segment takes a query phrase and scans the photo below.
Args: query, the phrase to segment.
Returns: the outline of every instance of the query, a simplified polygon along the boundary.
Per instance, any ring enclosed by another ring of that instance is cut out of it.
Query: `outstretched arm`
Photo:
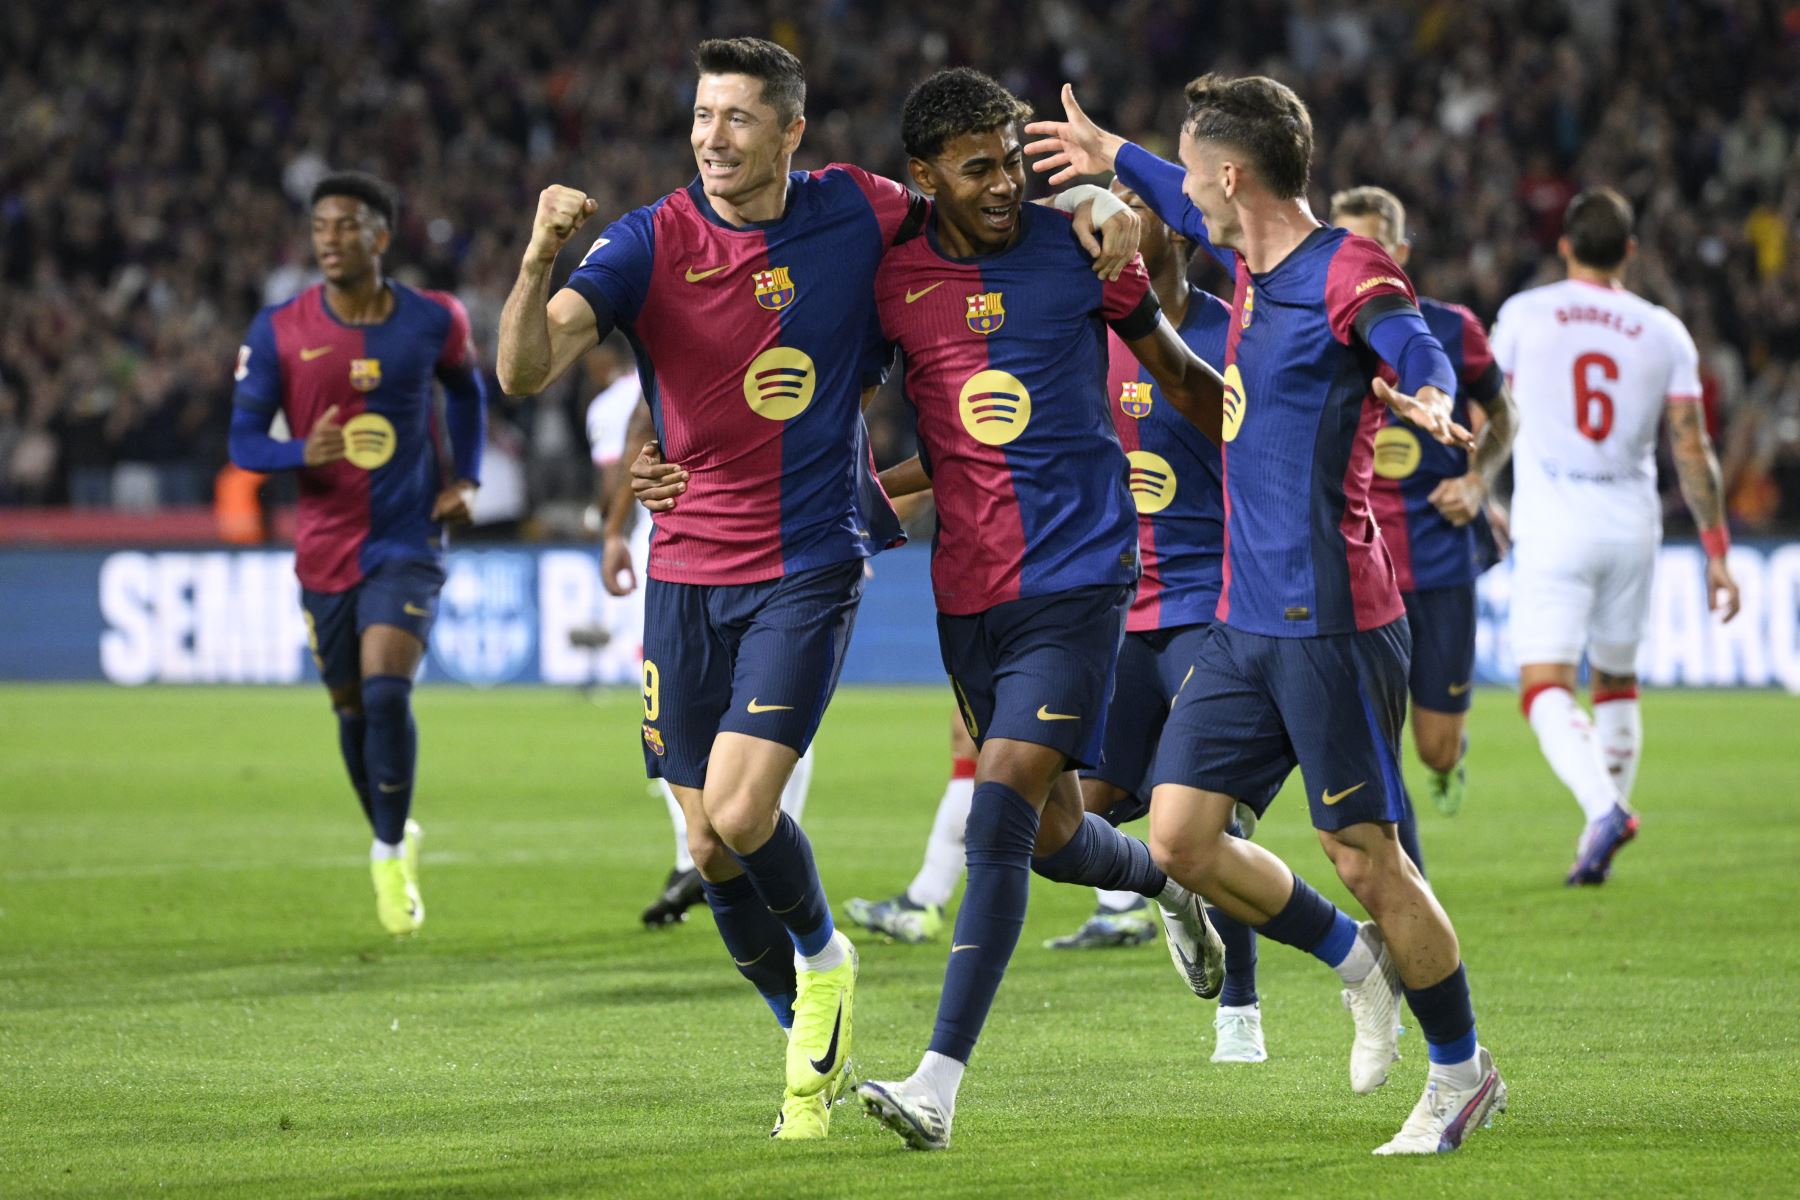
[[[1149,370],[1163,396],[1191,423],[1216,444],[1222,440],[1223,386],[1220,377],[1181,340],[1165,316],[1149,334],[1125,343],[1141,364]]]
[[[1502,381],[1497,392],[1479,408],[1470,410],[1484,417],[1477,425],[1476,442],[1469,470],[1465,475],[1442,480],[1430,495],[1427,500],[1454,525],[1462,526],[1475,519],[1486,507],[1495,480],[1508,459],[1516,425],[1516,415],[1507,385]]]
[[[1693,400],[1668,405],[1668,421],[1671,449],[1683,496],[1696,524],[1707,556],[1708,609],[1722,613],[1722,621],[1730,621],[1740,609],[1739,590],[1726,562],[1729,543],[1720,470],[1710,438],[1706,430],[1700,404]]]

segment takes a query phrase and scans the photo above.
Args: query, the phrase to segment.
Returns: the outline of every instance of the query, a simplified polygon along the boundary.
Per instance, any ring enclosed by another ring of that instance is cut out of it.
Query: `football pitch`
[[[1269,1063],[1210,1065],[1213,1005],[1187,995],[1159,945],[1088,953],[1041,949],[1091,911],[1092,893],[1034,880],[1028,926],[962,1090],[950,1152],[918,1155],[847,1106],[824,1143],[772,1144],[784,1048],[767,1010],[732,968],[703,908],[683,927],[647,933],[636,918],[668,871],[672,842],[664,809],[640,779],[635,694],[425,689],[417,694],[427,926],[405,943],[379,932],[366,866],[367,831],[343,777],[325,696],[314,690],[0,688],[0,1195],[832,1196],[1579,1196],[1794,1195],[1800,1170],[1800,933],[1792,893],[1800,852],[1800,701],[1779,694],[1652,693],[1644,701],[1648,748],[1635,797],[1645,828],[1604,889],[1563,888],[1579,816],[1542,761],[1510,693],[1485,692],[1475,706],[1469,801],[1460,817],[1422,816],[1427,867],[1461,934],[1481,1029],[1511,1089],[1511,1111],[1457,1154],[1433,1160],[1372,1159],[1418,1098],[1426,1055],[1415,1025],[1387,1087],[1367,1098],[1348,1091],[1349,1022],[1328,969],[1265,941],[1260,960]],[[822,729],[807,823],[831,900],[893,894],[913,875],[946,770],[947,697],[936,690],[845,690]],[[947,946],[899,947],[865,934],[855,1030],[857,1067],[876,1078],[905,1076],[926,1044]],[[1292,784],[1258,836],[1343,903]]]

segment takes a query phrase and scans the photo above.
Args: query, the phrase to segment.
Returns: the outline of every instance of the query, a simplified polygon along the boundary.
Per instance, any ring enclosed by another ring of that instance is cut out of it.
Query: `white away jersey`
[[[626,440],[631,420],[643,400],[642,386],[636,371],[627,371],[592,399],[586,413],[586,429],[592,460],[597,467],[607,465],[624,457]]]
[[[1508,378],[1520,417],[1513,453],[1515,484],[1511,523],[1516,539],[1629,541],[1660,538],[1661,522],[1654,463],[1655,445],[1664,405],[1700,401],[1697,350],[1688,332],[1671,312],[1627,291],[1570,279],[1517,294],[1501,306],[1492,341],[1495,358]]]

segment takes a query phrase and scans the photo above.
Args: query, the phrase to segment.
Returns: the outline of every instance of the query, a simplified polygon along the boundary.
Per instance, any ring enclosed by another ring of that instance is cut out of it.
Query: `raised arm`
[[[576,292],[564,290],[551,299],[548,292],[555,259],[574,232],[596,211],[597,203],[577,190],[554,184],[541,193],[529,244],[517,277],[502,311],[496,367],[501,388],[510,396],[532,395],[550,384],[600,339],[598,320],[590,303]]]

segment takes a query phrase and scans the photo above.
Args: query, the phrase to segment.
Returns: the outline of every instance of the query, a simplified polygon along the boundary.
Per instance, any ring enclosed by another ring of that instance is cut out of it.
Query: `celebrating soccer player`
[[[1726,558],[1729,545],[1720,473],[1701,411],[1697,348],[1674,314],[1623,289],[1621,273],[1635,249],[1630,204],[1611,188],[1592,188],[1570,201],[1558,250],[1568,270],[1566,280],[1517,294],[1503,305],[1496,324],[1494,354],[1519,396],[1520,420],[1512,513],[1515,546],[1511,643],[1519,667],[1523,708],[1548,763],[1581,806],[1586,819],[1567,884],[1602,885],[1618,850],[1635,836],[1640,821],[1629,805],[1642,739],[1635,661],[1646,632],[1661,522],[1654,458],[1657,429],[1666,413],[1681,488],[1705,547],[1708,605],[1728,622],[1738,611],[1739,595]],[[1592,672],[1593,719],[1572,698],[1584,649]]]
[[[1420,313],[1452,361],[1457,383],[1453,419],[1469,425],[1471,410],[1483,418],[1473,456],[1458,447],[1441,445],[1390,411],[1375,436],[1371,507],[1394,565],[1414,643],[1409,678],[1414,742],[1428,774],[1432,802],[1446,815],[1458,812],[1465,794],[1466,720],[1472,697],[1476,625],[1476,579],[1496,557],[1484,514],[1489,490],[1510,453],[1515,420],[1511,397],[1479,320],[1465,307],[1420,297]],[[1409,259],[1405,210],[1398,198],[1380,187],[1357,187],[1332,196],[1330,221],[1352,233],[1376,241],[1403,268]],[[1413,832],[1408,852],[1423,867]],[[1401,824],[1402,838],[1409,837],[1408,823]]]
[[[617,324],[632,334],[679,506],[659,510],[647,571],[642,733],[647,771],[668,780],[680,801],[708,901],[732,958],[790,1032],[779,1138],[825,1137],[832,1100],[847,1082],[857,959],[848,938],[836,931],[806,836],[778,807],[783,785],[814,735],[836,683],[863,585],[863,560],[901,536],[893,511],[874,479],[858,399],[882,377],[885,354],[875,321],[873,281],[887,247],[917,232],[926,208],[904,188],[849,165],[789,174],[803,130],[804,75],[792,53],[759,38],[702,42],[691,141],[700,174],[690,185],[607,226],[562,292],[546,296],[555,255],[597,206],[575,189],[553,185],[542,193],[530,244],[502,318],[499,374],[511,394],[539,391]]]
[[[1104,320],[1149,368],[1174,406],[1217,435],[1222,403],[1221,384],[1164,320],[1140,260],[1113,283],[1094,279],[1066,216],[1024,203],[1024,165],[1016,125],[1030,110],[989,76],[961,67],[939,72],[914,88],[902,111],[902,136],[913,181],[933,202],[923,232],[890,251],[875,280],[882,334],[902,352],[922,453],[882,476],[894,495],[932,488],[939,520],[931,565],[943,662],[979,755],[965,837],[967,877],[930,1048],[915,1073],[902,1082],[866,1082],[857,1089],[870,1111],[917,1149],[947,1147],[959,1083],[1023,926],[1031,871],[1053,880],[1134,891],[1161,901],[1172,945],[1196,993],[1217,995],[1224,953],[1196,898],[1152,863],[1147,847],[1083,810],[1072,767],[1097,765],[1120,644],[1138,570],[1136,515],[1127,484],[1129,465],[1106,411],[1104,344],[1093,331]]]
[[[1230,79],[1208,75],[1189,83],[1178,167],[1098,128],[1064,87],[1067,121],[1028,125],[1052,181],[1112,169],[1176,230],[1216,255],[1236,279],[1225,378],[1226,555],[1216,621],[1168,720],[1153,769],[1152,844],[1163,867],[1260,934],[1311,952],[1339,972],[1358,1031],[1351,1058],[1351,1086],[1362,1093],[1384,1084],[1395,1050],[1395,1019],[1401,986],[1428,1042],[1431,1065],[1424,1093],[1400,1132],[1378,1154],[1450,1151],[1505,1103],[1505,1090],[1487,1050],[1478,1045],[1467,979],[1451,922],[1399,843],[1395,825],[1408,807],[1398,768],[1410,643],[1393,567],[1369,510],[1368,492],[1383,402],[1436,439],[1472,445],[1473,437],[1451,419],[1454,376],[1401,271],[1377,244],[1320,224],[1304,201],[1312,151],[1311,117],[1292,89],[1265,77]],[[1263,848],[1228,833],[1236,801],[1264,795],[1298,764],[1302,769],[1313,822],[1339,876],[1375,919],[1360,927]],[[1377,377],[1378,360],[1393,366],[1398,387]]]
[[[486,407],[467,314],[453,295],[407,288],[382,272],[398,205],[391,188],[371,176],[352,172],[328,175],[313,188],[310,239],[325,282],[257,315],[239,352],[229,448],[234,464],[252,471],[298,470],[301,484],[295,561],[312,654],[338,716],[341,755],[374,833],[370,860],[379,921],[392,934],[412,934],[425,920],[418,878],[419,826],[410,817],[418,746],[409,698],[444,583],[442,523],[466,521],[478,480]],[[432,432],[433,379],[444,386],[453,465],[447,478]],[[268,430],[278,411],[296,440],[277,441]]]

